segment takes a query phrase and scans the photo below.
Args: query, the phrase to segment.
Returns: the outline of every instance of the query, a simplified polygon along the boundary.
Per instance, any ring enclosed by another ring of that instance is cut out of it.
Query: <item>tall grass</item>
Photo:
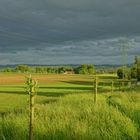
[[[98,95],[98,101],[95,105],[94,101],[93,92],[93,76],[75,76],[71,75],[67,76],[63,75],[33,75],[42,81],[38,92],[38,96],[36,100],[36,107],[34,137],[35,140],[127,140],[139,140],[140,138],[139,131],[140,133],[140,95],[131,92],[139,92],[140,88],[131,89],[128,94],[125,93],[119,94],[119,92],[116,94],[102,94]],[[28,95],[25,95],[24,85],[19,85],[23,83],[23,79],[24,75],[19,76],[18,74],[15,79],[15,75],[11,75],[8,81],[6,81],[5,75],[1,76],[1,80],[0,93],[0,140],[24,140],[28,139],[29,119],[29,111],[28,106],[29,102]],[[105,80],[109,79],[109,83],[100,83],[99,87],[99,93],[111,92],[111,84],[110,80],[117,78],[114,75],[110,76],[111,75],[98,76]],[[115,83],[114,92],[118,91],[118,85],[119,84]],[[6,84],[14,84],[12,85],[4,85]]]
[[[98,102],[94,105],[94,99],[92,94],[87,95],[85,94],[80,94],[78,95],[68,95],[64,97],[60,97],[56,102],[50,104],[46,104],[42,105],[38,104],[36,107],[35,127],[34,136],[35,140],[106,140],[110,139],[115,140],[132,140],[139,139],[139,121],[134,121],[133,117],[129,116],[125,107],[122,108],[127,112],[122,112],[115,106],[111,105],[111,98],[110,100],[110,104],[108,104],[107,96],[101,95],[98,96]],[[0,118],[0,139],[13,140],[26,140],[28,137],[28,112],[27,110],[17,114],[11,113],[10,114]],[[136,102],[133,98],[132,102]],[[135,110],[138,108],[134,106]],[[118,102],[123,102],[124,98],[123,100]],[[112,101],[113,103],[116,101]],[[133,111],[134,115],[136,115]],[[130,107],[127,108],[131,109]]]
[[[109,97],[108,103],[116,108],[122,113],[128,117],[134,122],[137,127],[138,131],[140,132],[140,95],[138,94],[128,94],[124,93],[126,94],[113,95]],[[139,135],[139,140],[140,138],[140,134]]]

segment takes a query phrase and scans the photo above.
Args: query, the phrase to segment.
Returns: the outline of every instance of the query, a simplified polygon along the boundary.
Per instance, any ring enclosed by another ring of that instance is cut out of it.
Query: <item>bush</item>
[[[74,72],[78,74],[94,74],[95,72],[94,65],[90,64],[82,64],[82,65],[74,69]]]
[[[131,78],[131,74],[129,68],[125,66],[124,67],[120,67],[117,71],[117,76],[118,74],[119,79],[130,79]]]
[[[15,69],[16,72],[29,72],[30,71],[30,67],[27,65],[17,65]]]

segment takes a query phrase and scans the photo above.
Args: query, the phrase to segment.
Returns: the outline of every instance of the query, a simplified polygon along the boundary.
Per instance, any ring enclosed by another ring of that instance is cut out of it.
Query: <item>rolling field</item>
[[[93,80],[93,76],[87,75],[50,75],[36,74],[31,76],[38,80],[39,84],[38,93],[36,97],[36,101],[34,138],[36,140],[109,140],[107,139],[116,140],[140,140],[140,93],[140,88],[138,87],[132,90],[127,89],[126,85],[126,91],[122,93],[118,92],[118,86],[116,89],[114,86],[114,93],[111,93],[110,83],[108,84],[101,83],[99,86],[99,94],[97,98],[97,103],[94,103],[94,95]],[[0,136],[0,140],[19,140],[28,140],[29,113],[29,95],[25,91],[25,74],[14,74],[0,74]],[[102,79],[107,79],[112,80],[116,79],[116,75],[98,75]]]
[[[35,74],[37,75],[32,75],[33,78],[38,80],[39,85],[37,97],[37,102],[41,103],[52,102],[59,98],[59,97],[64,96],[68,94],[81,93],[88,93],[93,91],[93,77],[89,76],[66,75],[51,75]],[[26,106],[24,105],[28,105],[28,99],[29,97],[25,89],[26,85],[25,84],[25,77],[29,75],[21,74],[0,74],[0,112],[5,112],[12,109],[21,108]]]

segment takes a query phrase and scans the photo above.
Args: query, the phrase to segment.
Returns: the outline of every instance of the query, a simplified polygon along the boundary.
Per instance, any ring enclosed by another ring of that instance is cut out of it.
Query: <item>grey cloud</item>
[[[111,38],[113,39],[95,40],[88,40],[76,42],[67,42],[60,44],[40,44],[39,49],[35,45],[27,49],[29,50],[21,50],[14,53],[6,53],[0,54],[1,62],[2,63],[8,60],[7,58],[9,58],[9,63],[13,64],[18,63],[22,63],[51,64],[64,64],[71,63],[75,64],[82,63],[106,64],[121,64],[122,57],[121,55],[119,43],[120,43],[120,38]],[[137,54],[140,55],[140,42],[134,42],[135,39],[131,38],[129,38],[129,48],[126,50],[128,55],[126,56],[127,58],[127,63],[132,63],[135,55]]]
[[[105,59],[105,57],[118,57],[119,51],[117,47],[118,39],[125,35],[131,39],[131,45],[136,46],[128,50],[129,55],[139,54],[139,46],[140,27],[139,29],[140,21],[140,15],[139,11],[140,7],[140,0],[105,0],[107,1],[101,0],[29,0],[1,0],[0,3],[0,52],[6,54],[10,57],[8,53],[15,54],[16,59],[18,59],[18,62],[25,62],[17,53],[27,52],[25,54],[29,52],[33,55],[38,53],[37,58],[39,58],[38,63],[42,60],[42,55],[45,51],[44,57],[47,57],[47,59],[54,57],[56,62],[62,56],[61,60],[64,59],[65,63],[73,61],[74,63],[74,57],[78,62],[83,61],[81,57],[85,57],[85,61],[89,61],[92,62],[93,58],[104,57],[103,61],[110,62]],[[13,61],[17,62],[14,58]],[[73,59],[70,58],[71,55]],[[112,60],[113,62],[116,60]],[[34,62],[33,60],[30,61]]]

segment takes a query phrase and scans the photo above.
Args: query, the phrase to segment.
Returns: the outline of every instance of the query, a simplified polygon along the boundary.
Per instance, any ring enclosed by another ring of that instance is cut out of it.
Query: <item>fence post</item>
[[[132,80],[128,81],[128,87],[131,92],[131,81]]]
[[[123,78],[122,83],[122,92],[124,92],[124,87],[125,89],[124,84],[125,86],[124,80]]]
[[[118,86],[119,90],[119,93],[121,89],[120,86],[120,80],[118,83],[119,88]]]
[[[34,122],[34,114],[35,106],[34,108],[35,102],[35,98],[37,85],[37,81],[32,79],[31,75],[28,77],[27,78],[26,82],[27,88],[26,89],[28,93],[30,96],[30,116],[29,131],[29,140],[33,140],[33,136]]]
[[[113,93],[114,86],[114,82],[112,80],[111,82],[111,93]]]
[[[34,120],[34,97],[35,99],[34,95],[30,95],[30,120],[29,129],[30,127],[29,132],[29,140],[33,140],[33,134]]]
[[[98,90],[98,80],[96,76],[95,79],[95,89],[94,100],[95,104],[97,102],[97,98]]]

